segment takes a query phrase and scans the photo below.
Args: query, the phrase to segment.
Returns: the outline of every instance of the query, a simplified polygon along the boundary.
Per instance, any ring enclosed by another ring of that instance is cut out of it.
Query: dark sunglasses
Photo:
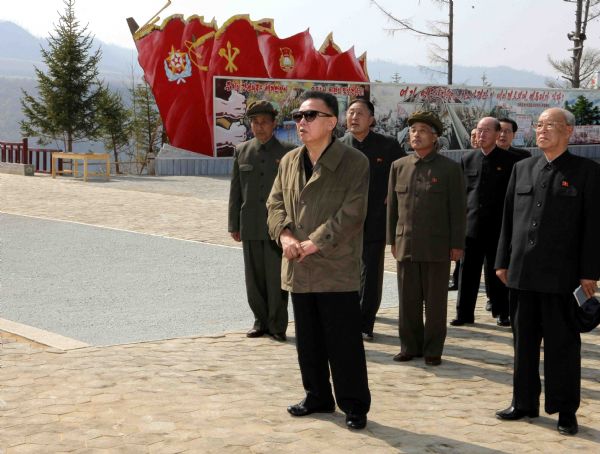
[[[299,123],[304,118],[306,122],[310,122],[314,121],[318,117],[334,117],[334,115],[327,113],[322,112],[315,110],[307,110],[303,111],[297,111],[293,113],[291,117],[295,123]]]

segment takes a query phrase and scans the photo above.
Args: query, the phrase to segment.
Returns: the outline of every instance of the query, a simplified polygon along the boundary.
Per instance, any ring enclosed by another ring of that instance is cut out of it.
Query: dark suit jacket
[[[369,184],[368,209],[364,229],[364,241],[386,241],[386,203],[388,179],[391,166],[394,161],[406,155],[397,141],[392,137],[370,131],[362,142],[355,139],[351,133],[347,133],[340,141],[362,152],[369,160],[369,167],[370,171]]]
[[[512,153],[520,159],[524,159],[532,156],[530,152],[528,150],[514,147],[510,146],[508,150],[508,151]]]
[[[228,216],[228,232],[240,232],[242,240],[269,240],[266,202],[278,170],[280,160],[288,151],[294,148],[293,144],[279,142],[277,138],[273,136],[264,146],[255,138],[237,145],[234,157],[230,190]]]
[[[517,163],[512,173],[506,196],[503,221],[495,268],[508,268],[508,287],[548,293],[570,293],[578,286],[580,279],[600,279],[600,242],[597,237],[600,230],[600,165],[588,159],[576,156],[566,151],[549,165],[544,155],[527,159]]]
[[[465,179],[467,198],[467,223],[466,236],[471,238],[497,236],[501,226],[505,192],[513,166],[518,159],[515,155],[499,148],[495,147],[487,156],[480,149],[465,152],[461,157],[461,163]]]

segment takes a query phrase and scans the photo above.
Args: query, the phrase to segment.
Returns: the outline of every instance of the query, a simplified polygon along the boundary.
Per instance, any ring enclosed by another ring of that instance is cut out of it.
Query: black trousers
[[[362,318],[362,332],[372,334],[374,327],[376,316],[381,304],[384,265],[385,245],[385,240],[373,242],[363,242],[361,274],[360,303]]]
[[[270,240],[246,240],[242,242],[245,272],[245,279],[248,302],[255,319],[253,327],[273,334],[286,332],[288,324],[288,292],[281,290],[281,260],[282,252],[275,242]]]
[[[529,291],[510,290],[514,296],[511,301],[513,315],[512,326],[514,337],[515,352],[513,386],[513,407],[526,411],[538,409],[541,386],[539,371],[540,349],[541,340],[544,340],[544,365],[545,411],[550,414],[558,412],[577,412],[580,402],[581,352],[581,338],[572,321],[573,313],[573,295],[549,294]]]
[[[498,235],[490,235],[483,238],[466,237],[464,256],[461,265],[457,303],[457,318],[467,322],[473,322],[476,303],[484,260],[490,265],[495,263],[496,252],[498,243]],[[488,296],[492,305],[492,316],[505,318],[509,317],[508,289],[495,274],[494,266],[489,266],[484,269],[488,290]]]
[[[366,360],[361,332],[361,321],[358,292],[328,292],[326,293],[291,293],[295,320],[297,353],[304,388],[306,392],[306,405],[310,407],[319,406],[333,406],[334,400],[329,379],[330,368],[337,404],[344,413],[365,414],[369,411],[371,399],[368,383]]]

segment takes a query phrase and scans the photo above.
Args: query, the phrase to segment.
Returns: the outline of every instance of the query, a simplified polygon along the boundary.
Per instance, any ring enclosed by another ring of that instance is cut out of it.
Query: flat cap
[[[434,128],[438,136],[441,136],[443,132],[443,126],[437,115],[433,112],[429,111],[415,111],[408,119],[408,123],[410,127],[417,122],[425,123]]]
[[[246,114],[247,117],[251,117],[255,115],[262,114],[270,114],[277,117],[278,112],[272,105],[270,102],[263,100],[255,101],[250,104],[247,109]]]

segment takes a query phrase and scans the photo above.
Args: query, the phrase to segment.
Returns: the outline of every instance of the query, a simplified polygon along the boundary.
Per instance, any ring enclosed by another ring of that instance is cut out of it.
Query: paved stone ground
[[[443,365],[429,368],[420,361],[399,364],[390,359],[398,350],[395,309],[383,309],[376,323],[376,342],[366,344],[373,404],[367,429],[358,433],[345,430],[343,413],[294,419],[285,413],[285,406],[300,399],[303,393],[297,368],[292,325],[288,343],[280,344],[265,338],[250,340],[237,331],[220,335],[101,347],[57,350],[2,332],[0,353],[0,453],[106,452],[111,453],[175,453],[180,452],[217,453],[288,453],[293,451],[335,453],[439,452],[443,453],[550,452],[600,452],[600,340],[598,332],[583,335],[582,404],[579,411],[580,433],[577,437],[561,437],[555,430],[556,416],[543,415],[537,419],[509,423],[497,421],[492,414],[509,403],[511,394],[512,352],[510,332],[493,324],[490,315],[479,309],[478,323],[467,328],[449,328]],[[232,244],[224,230],[227,181],[191,177],[186,190],[176,189],[189,182],[182,177],[140,181],[133,179],[88,184],[68,178],[57,179],[0,175],[0,212],[60,219],[145,233],[227,244]],[[169,188],[165,195],[159,187]]]

